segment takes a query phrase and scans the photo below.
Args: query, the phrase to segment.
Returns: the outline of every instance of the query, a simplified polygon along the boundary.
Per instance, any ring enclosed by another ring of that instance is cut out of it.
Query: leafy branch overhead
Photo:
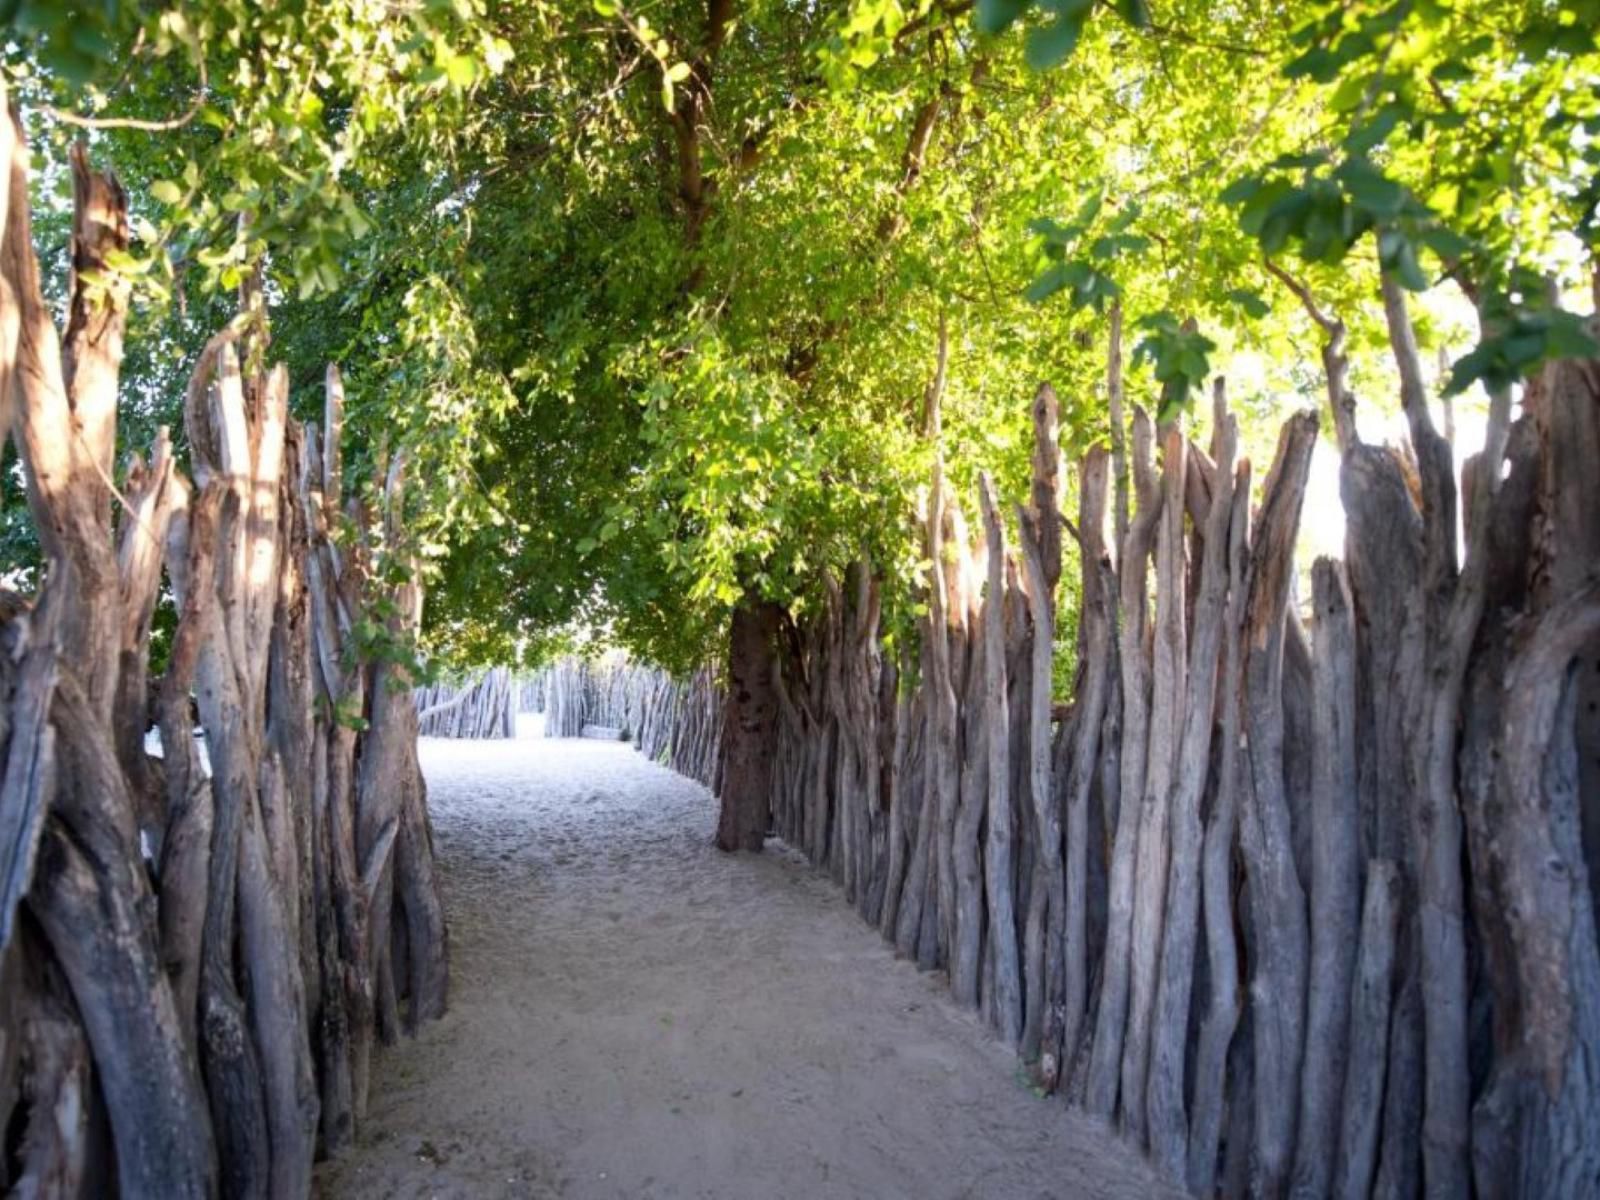
[[[688,61],[675,60],[669,41],[655,30],[646,14],[631,15],[617,0],[592,0],[594,11],[599,17],[615,20],[622,24],[645,52],[652,58],[659,72],[662,108],[671,113],[676,107],[675,86],[690,79],[694,69]]]
[[[1028,64],[1036,69],[1044,70],[1061,64],[1078,47],[1086,23],[1098,5],[1095,0],[979,0],[975,7],[975,23],[981,32],[991,35],[1001,34],[1030,13],[1037,12],[1044,20],[1031,24],[1025,36],[1025,51]],[[1112,6],[1118,15],[1132,27],[1142,29],[1149,27],[1151,17],[1149,7],[1143,0],[1118,0]]]
[[[1040,237],[1042,254],[1052,263],[1025,291],[1026,299],[1038,304],[1064,288],[1069,289],[1073,309],[1090,307],[1102,313],[1107,303],[1120,295],[1120,290],[1109,273],[1124,256],[1135,256],[1150,245],[1149,239],[1128,231],[1141,212],[1137,204],[1128,204],[1108,222],[1097,227],[1096,220],[1103,210],[1103,194],[1096,192],[1089,195],[1070,223],[1062,224],[1050,218],[1036,218],[1028,223],[1028,230]]]
[[[1156,416],[1159,423],[1175,417],[1211,373],[1210,355],[1218,346],[1194,327],[1192,321],[1180,323],[1171,313],[1161,312],[1142,317],[1137,325],[1146,333],[1135,347],[1134,363],[1149,363],[1155,379],[1162,387]]]
[[[471,95],[505,69],[512,47],[487,27],[479,0],[399,5],[340,0],[312,5],[257,4],[250,0],[217,0],[171,7],[118,0],[78,8],[36,0],[13,0],[7,23],[25,57],[9,72],[24,101],[45,102],[62,139],[87,126],[126,137],[142,203],[136,205],[137,242],[127,267],[149,294],[164,298],[177,288],[234,288],[270,253],[302,300],[340,288],[345,258],[373,228],[356,190],[358,167],[380,179],[381,146],[398,134],[426,152],[436,170],[445,165]]]
[[[1304,261],[1339,266],[1369,232],[1374,236],[1379,268],[1415,293],[1449,278],[1465,291],[1483,316],[1481,341],[1453,364],[1446,391],[1457,395],[1479,381],[1492,390],[1508,388],[1553,359],[1594,355],[1600,348],[1577,315],[1563,309],[1553,274],[1536,263],[1561,224],[1595,246],[1595,197],[1600,194],[1600,94],[1593,71],[1576,65],[1595,58],[1600,3],[1581,1],[1510,11],[1499,23],[1461,21],[1451,6],[1436,2],[1325,8],[1294,33],[1301,52],[1282,68],[1285,79],[1331,87],[1328,103],[1337,136],[1311,148],[1286,153],[1229,185],[1220,198],[1237,208],[1240,226],[1270,258],[1291,245]]]
[[[193,357],[257,280],[297,398],[313,394],[330,359],[346,366],[351,471],[370,474],[397,449],[412,455],[418,543],[430,581],[427,646],[469,661],[541,653],[579,625],[678,667],[703,662],[743,598],[760,594],[801,613],[824,603],[819,581],[868,555],[881,578],[884,627],[909,642],[919,620],[925,551],[912,536],[934,457],[922,409],[944,343],[939,437],[949,487],[967,495],[988,468],[1002,503],[1027,492],[1032,439],[1019,398],[1048,378],[1061,398],[1059,442],[1080,450],[1103,436],[1112,330],[1127,331],[1126,401],[1168,419],[1189,408],[1209,376],[1228,375],[1245,449],[1263,459],[1279,412],[1317,394],[1315,346],[1337,325],[1351,390],[1380,404],[1397,394],[1379,290],[1384,273],[1408,289],[1420,348],[1454,393],[1513,388],[1550,359],[1586,354],[1600,182],[1596,0],[1086,3],[1081,0],[842,0],[828,4],[758,4],[743,0],[421,0],[417,3],[110,0],[81,7],[12,0],[4,67],[51,180],[72,140],[85,135],[130,193],[132,239],[105,267],[136,296],[125,376],[146,426],[170,423]],[[41,245],[66,245],[65,206],[46,188],[37,209]],[[27,531],[14,519],[0,534],[28,562]]]
[[[1557,210],[1565,210],[1566,226],[1594,245],[1600,189],[1600,88],[1573,63],[1595,57],[1600,6],[1590,0],[1498,14],[1496,22],[1462,21],[1450,4],[1397,2],[1314,6],[1289,39],[1296,52],[1280,68],[1285,86],[1317,94],[1327,113],[1296,146],[1245,172],[1220,192],[1220,202],[1236,210],[1239,227],[1270,260],[1290,247],[1304,262],[1339,268],[1370,233],[1379,269],[1416,293],[1449,279],[1464,288],[1484,318],[1479,343],[1453,363],[1446,391],[1457,395],[1479,381],[1492,389],[1508,388],[1553,359],[1593,355],[1598,347],[1579,315],[1562,308],[1556,290],[1527,259],[1550,249]],[[1029,224],[1051,262],[1025,292],[1035,303],[1068,289],[1073,307],[1101,309],[1121,291],[1104,264],[1118,252],[1136,256],[1123,271],[1139,271],[1149,238],[1118,244],[1102,238],[1083,254],[1083,236],[1098,207],[1095,198],[1067,225],[1043,217]],[[1044,5],[1056,22],[1029,30],[1032,59],[1052,66],[1074,48],[1092,5]],[[979,30],[999,33],[1036,6],[1015,1],[977,5]],[[1271,309],[1254,289],[1235,286],[1222,291],[1249,320],[1263,319]],[[1164,364],[1163,397],[1170,398],[1183,352],[1169,345],[1143,357]],[[1504,203],[1519,192],[1534,201],[1508,221]],[[1473,107],[1501,122],[1469,120]],[[1148,24],[1148,14],[1124,14],[1131,23]]]

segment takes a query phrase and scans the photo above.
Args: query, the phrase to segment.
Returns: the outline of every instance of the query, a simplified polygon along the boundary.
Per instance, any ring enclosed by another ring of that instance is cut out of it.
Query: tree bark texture
[[[1596,1191],[1597,964],[1594,869],[1600,806],[1592,786],[1596,475],[1587,451],[1600,435],[1600,367],[1558,362],[1530,385],[1515,424],[1505,394],[1492,396],[1488,445],[1457,482],[1427,413],[1403,296],[1384,296],[1412,445],[1394,450],[1361,440],[1339,321],[1317,309],[1347,522],[1345,562],[1321,561],[1297,584],[1294,554],[1318,417],[1304,412],[1287,421],[1257,506],[1220,388],[1209,450],[1154,427],[1136,406],[1126,431],[1115,321],[1107,373],[1114,403],[1111,450],[1090,449],[1079,466],[1076,541],[1082,594],[1075,689],[1064,705],[1048,688],[1054,648],[1049,508],[1059,493],[1049,397],[1037,394],[1034,475],[1026,506],[1007,511],[989,484],[977,496],[985,528],[972,539],[938,456],[920,527],[929,567],[919,653],[893,676],[850,630],[849,580],[779,643],[780,731],[770,792],[778,830],[856,896],[879,891],[870,911],[901,955],[948,968],[955,998],[992,1018],[1042,1084],[1119,1128],[1196,1195],[1327,1196],[1576,1196]],[[865,783],[863,710],[842,683],[854,672],[898,694],[876,737],[885,786]],[[1465,555],[1456,554],[1457,493],[1465,508]]]
[[[398,720],[367,706],[355,681],[369,669],[351,643],[354,624],[379,597],[378,577],[356,567],[370,528],[337,545],[331,531],[342,522],[336,431],[324,474],[313,436],[290,420],[287,372],[241,366],[240,344],[265,345],[262,309],[210,340],[197,362],[185,402],[193,482],[178,472],[167,430],[112,483],[127,289],[114,266],[128,239],[126,197],[114,178],[92,170],[83,147],[72,152],[74,207],[65,329],[58,331],[43,297],[28,215],[27,151],[14,113],[0,121],[7,186],[0,190],[0,413],[16,440],[46,567],[38,595],[0,600],[0,1011],[26,1010],[31,1034],[16,1050],[0,1036],[0,1120],[26,1134],[3,1150],[0,1179],[36,1194],[306,1196],[314,1157],[348,1143],[354,1114],[350,1066],[362,1053],[350,1036],[349,981],[362,991],[371,903],[333,863],[338,831],[357,826],[349,780],[362,741],[391,739],[402,765],[400,903],[407,915],[409,977],[393,987],[424,1017],[442,1011],[445,932],[433,871],[409,695]],[[151,711],[149,635],[165,576],[177,609],[177,626]],[[384,545],[404,545],[403,513],[388,504]],[[150,724],[160,728],[162,758],[145,753]],[[414,632],[419,592],[403,632]]]
[[[772,662],[781,615],[777,605],[749,596],[734,611],[731,621],[728,667],[729,679],[723,724],[721,805],[715,843],[723,851],[760,851],[767,833],[773,752],[776,744],[777,701],[772,676]]]

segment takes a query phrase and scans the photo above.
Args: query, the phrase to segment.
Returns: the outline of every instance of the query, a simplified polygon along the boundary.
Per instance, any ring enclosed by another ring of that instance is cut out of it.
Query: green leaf
[[[1240,224],[1243,230],[1256,236],[1268,256],[1276,254],[1291,238],[1303,232],[1315,204],[1314,196],[1306,189],[1294,188],[1285,181],[1274,181],[1282,185],[1280,190],[1270,184],[1241,211]]]
[[[1288,79],[1310,78],[1319,83],[1327,83],[1336,78],[1342,66],[1341,62],[1328,47],[1318,45],[1312,47],[1286,65],[1281,72]]]
[[[176,206],[183,201],[184,193],[178,184],[172,181],[163,179],[155,181],[149,185],[149,192],[156,201],[169,206]]]
[[[1385,218],[1397,216],[1405,205],[1407,193],[1401,185],[1388,178],[1366,158],[1353,157],[1348,159],[1335,170],[1334,174],[1354,201],[1378,217]]]
[[[464,55],[452,55],[445,66],[450,82],[458,89],[464,89],[470,86],[477,76],[477,63],[472,57]]]
[[[1228,291],[1225,296],[1243,311],[1249,318],[1258,319],[1266,316],[1270,311],[1270,305],[1258,294],[1248,289],[1236,288]]]
[[[1034,70],[1047,70],[1060,64],[1073,52],[1079,40],[1084,19],[1082,15],[1061,15],[1056,21],[1031,31],[1025,43],[1025,59]]]
[[[1108,232],[1112,234],[1120,234],[1126,231],[1141,213],[1141,206],[1136,202],[1128,202],[1111,221],[1108,227]]]
[[[1165,424],[1178,416],[1186,408],[1190,393],[1190,385],[1186,378],[1180,377],[1169,382],[1163,389],[1160,403],[1157,409],[1156,420],[1158,426]]]
[[[1082,226],[1077,224],[1063,225],[1051,218],[1045,217],[1031,219],[1026,226],[1029,232],[1043,236],[1047,241],[1061,245],[1066,245],[1076,240],[1083,232]]]
[[[975,25],[982,34],[995,35],[1003,32],[1031,7],[1033,0],[978,0],[974,15]]]
[[[1409,239],[1401,241],[1391,258],[1384,264],[1407,290],[1418,292],[1425,291],[1431,285],[1427,275],[1423,272],[1417,259],[1415,245]]]
[[[104,31],[87,22],[79,21],[69,26],[72,46],[91,62],[109,58],[116,48]]]
[[[1124,253],[1135,253],[1148,247],[1150,239],[1137,235],[1120,234],[1103,236],[1092,242],[1090,254],[1097,259],[1108,260]]]
[[[1266,165],[1269,170],[1283,170],[1319,167],[1328,161],[1328,154],[1322,151],[1287,153],[1279,156]]]
[[[1473,248],[1468,240],[1447,227],[1435,224],[1423,230],[1419,235],[1419,240],[1445,262],[1451,263],[1466,255]]]
[[[1081,205],[1074,219],[1074,225],[1080,229],[1085,228],[1097,217],[1103,205],[1104,198],[1103,193],[1097,190],[1091,193]]]
[[[1512,335],[1501,339],[1499,343],[1501,357],[1511,366],[1522,369],[1542,359],[1546,343],[1546,331],[1537,329],[1528,332]]]
[[[1219,195],[1218,199],[1223,204],[1232,206],[1242,204],[1251,199],[1264,185],[1264,181],[1259,176],[1245,176],[1228,185]]]
[[[1352,131],[1345,141],[1345,145],[1352,153],[1364,155],[1385,141],[1397,125],[1403,115],[1403,109],[1395,105],[1390,105],[1381,110],[1372,120]]]
[[[1143,29],[1148,28],[1151,22],[1151,14],[1147,3],[1143,0],[1117,0],[1117,10],[1124,20],[1136,28]]]
[[[1070,281],[1069,264],[1059,263],[1052,266],[1030,284],[1024,292],[1024,296],[1030,303],[1039,304],[1068,285]]]
[[[1178,334],[1180,330],[1180,324],[1177,318],[1171,313],[1167,311],[1159,311],[1141,317],[1136,323],[1137,327],[1164,332],[1174,335]]]
[[[1600,357],[1600,341],[1590,334],[1583,319],[1575,314],[1560,311],[1552,313],[1545,339],[1544,354],[1548,359]]]
[[[1295,187],[1285,180],[1275,180],[1262,189],[1240,212],[1241,229],[1258,236],[1269,253],[1275,252],[1290,235],[1301,232],[1310,213],[1315,206],[1315,198],[1310,189]]]

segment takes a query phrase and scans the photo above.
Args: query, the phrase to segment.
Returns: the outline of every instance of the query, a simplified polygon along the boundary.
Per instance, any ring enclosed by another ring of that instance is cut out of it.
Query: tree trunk
[[[978,697],[987,647],[981,638],[982,598],[967,587],[962,555],[967,553],[965,532],[956,520],[955,563],[946,562],[946,593],[939,602],[945,636],[945,668],[950,684],[948,715],[952,730],[947,763],[948,777],[942,780],[940,835],[945,835],[944,812],[953,813],[940,866],[953,898],[944,932],[952,993],[959,1002],[973,1008],[992,1001],[992,946],[986,941],[982,833],[987,803],[987,763],[990,750],[985,708]],[[952,501],[950,512],[959,515]]]
[[[1204,530],[1204,550],[1188,662],[1188,697],[1173,780],[1171,806],[1171,851],[1164,936],[1160,948],[1160,977],[1152,1021],[1148,1092],[1151,1155],[1175,1182],[1184,1180],[1187,1168],[1187,1126],[1184,1103],[1184,1072],[1200,898],[1199,884],[1203,845],[1200,806],[1209,768],[1219,661],[1227,612],[1231,526],[1242,523],[1246,500],[1235,502],[1234,458],[1238,435],[1236,422],[1227,411],[1221,380],[1217,381],[1215,485]]]
[[[988,743],[988,796],[985,868],[989,918],[995,956],[995,1004],[1001,1032],[1008,1044],[1016,1047],[1022,1033],[1022,1005],[1013,884],[1013,826],[1008,759],[1005,750],[1009,743],[1009,717],[1006,698],[1006,667],[1004,610],[1006,549],[1003,522],[993,494],[993,483],[986,474],[979,478],[988,547],[988,583],[984,612],[985,663],[984,667],[985,727]]]
[[[1128,1012],[1129,960],[1135,884],[1135,853],[1139,822],[1139,801],[1143,794],[1148,734],[1150,665],[1145,648],[1146,609],[1146,565],[1162,502],[1162,492],[1152,464],[1152,426],[1142,410],[1135,410],[1133,473],[1140,506],[1120,549],[1118,602],[1120,687],[1123,710],[1120,743],[1119,812],[1115,827],[1108,891],[1108,927],[1085,1104],[1091,1114],[1109,1121],[1115,1111]]]
[[[1136,883],[1129,947],[1130,994],[1121,1078],[1123,1127],[1134,1144],[1142,1147],[1146,1139],[1146,1083],[1170,852],[1170,815],[1171,791],[1186,698],[1185,661],[1184,493],[1188,454],[1182,431],[1175,422],[1166,429],[1163,450],[1163,499],[1156,554],[1156,622],[1154,628],[1152,688],[1143,791],[1140,797],[1135,865]]]
[[[1228,593],[1219,681],[1218,781],[1206,821],[1202,852],[1201,877],[1209,1000],[1200,1023],[1195,1061],[1186,1173],[1190,1189],[1199,1195],[1209,1195],[1214,1184],[1227,1088],[1226,1074],[1240,1014],[1238,945],[1235,927],[1235,883],[1234,856],[1242,797],[1249,785],[1240,745],[1242,722],[1242,629],[1247,575],[1251,465],[1247,458],[1237,465],[1228,535]],[[1236,1089],[1231,1105],[1238,1107],[1246,1102]]]
[[[1369,1196],[1377,1166],[1389,1049],[1388,1042],[1394,978],[1393,970],[1399,907],[1399,875],[1394,865],[1386,860],[1374,860],[1369,866],[1362,914],[1359,950],[1350,999],[1351,1029],[1362,1034],[1351,1039],[1351,1054],[1344,1071],[1338,1151],[1332,1193],[1336,1200],[1364,1200]]]
[[[181,1031],[173,995],[159,961],[148,916],[155,905],[137,848],[134,813],[111,742],[71,677],[64,675],[57,689],[54,720],[59,759],[57,801],[41,847],[30,903],[72,988],[93,1051],[100,1086],[110,1114],[122,1194],[129,1197],[208,1197],[217,1184],[214,1150],[198,1076]]]
[[[1424,1036],[1424,1111],[1422,1141],[1425,1186],[1432,1196],[1467,1196],[1470,1189],[1467,1051],[1467,978],[1461,821],[1455,794],[1456,726],[1469,655],[1483,608],[1485,557],[1481,544],[1468,543],[1467,563],[1459,573],[1455,568],[1456,506],[1454,467],[1449,447],[1434,429],[1403,291],[1387,274],[1382,280],[1384,307],[1420,482],[1424,536],[1423,605],[1426,639],[1425,672],[1416,678],[1417,717],[1409,732],[1411,820],[1417,856],[1417,902]],[[1486,501],[1499,482],[1510,397],[1492,395],[1480,499]]]
[[[3,976],[7,1064],[20,1073],[19,1099],[25,1104],[26,1124],[22,1124],[23,1108],[10,1118],[10,1096],[0,1097],[0,1107],[8,1112],[8,1150],[15,1149],[15,1171],[9,1161],[0,1164],[0,1183],[15,1197],[87,1197],[108,1172],[109,1147],[104,1145],[103,1112],[96,1098],[91,1051],[66,983],[36,929],[29,927],[16,945]],[[6,1091],[14,1095],[8,1079]]]
[[[773,651],[782,611],[774,604],[748,594],[732,614],[728,667],[729,681],[723,726],[724,763],[718,826],[714,843],[723,852],[761,850],[768,824],[768,807],[777,710],[771,675]]]
[[[8,165],[3,242],[0,246],[0,348],[7,356],[4,390],[17,401],[15,437],[25,470],[30,508],[48,564],[44,589],[33,619],[41,633],[51,631],[61,674],[54,696],[45,698],[54,728],[55,786],[41,840],[39,817],[52,751],[49,737],[10,747],[4,798],[20,801],[22,843],[10,848],[4,923],[10,925],[12,891],[39,846],[30,903],[71,987],[97,1064],[126,1195],[207,1196],[215,1184],[214,1150],[200,1086],[156,944],[155,901],[139,850],[137,813],[117,754],[113,713],[120,659],[122,605],[110,518],[110,469],[115,440],[116,384],[127,292],[125,284],[104,285],[101,273],[109,257],[127,245],[126,200],[115,180],[89,171],[83,150],[73,155],[74,211],[67,333],[63,344],[43,297],[29,216],[27,148],[14,110],[0,122],[0,157]],[[22,787],[24,764],[35,782]]]
[[[150,723],[147,667],[151,624],[159,594],[160,576],[169,522],[179,486],[175,481],[168,429],[160,428],[148,468],[138,455],[133,455],[123,490],[127,507],[117,534],[117,554],[121,616],[116,691],[113,704],[115,737],[120,762],[135,802],[142,830],[158,857],[165,833],[167,797],[145,750],[145,735]]]
[[[910,850],[894,936],[896,952],[901,957],[917,959],[926,900],[932,888],[933,857],[935,852],[934,827],[937,823],[939,732],[937,713],[938,699],[932,688],[933,623],[930,616],[923,624],[922,651],[922,685],[920,689],[925,748],[922,776],[918,789],[905,789],[905,802],[916,806],[915,830],[909,839]],[[936,571],[930,587],[938,587]]]
[[[902,666],[895,674],[894,698],[895,702],[894,743],[892,754],[893,771],[884,795],[888,806],[888,850],[882,901],[877,924],[885,939],[897,946],[900,909],[911,852],[907,808],[913,798],[908,761],[913,740],[913,724],[920,722],[923,709],[920,689],[913,693],[908,676],[908,658],[902,658]]]
[[[1474,1159],[1479,1188],[1487,1195],[1564,1198],[1591,1195],[1600,1179],[1600,1102],[1593,1083],[1600,1071],[1600,961],[1579,818],[1571,662],[1600,632],[1600,585],[1592,583],[1551,606],[1520,639],[1506,672],[1504,732],[1495,781],[1497,798],[1505,808],[1498,837],[1483,849],[1491,886],[1505,914],[1511,938],[1510,975],[1497,994],[1495,1066],[1474,1113]]]
[[[212,787],[195,744],[190,693],[214,591],[207,583],[212,578],[216,504],[206,501],[190,505],[186,486],[169,531],[169,570],[181,611],[160,692],[159,719],[166,782],[168,823],[163,841],[158,875],[160,890],[159,924],[162,958],[172,980],[179,1019],[190,1053],[198,1054],[198,1021],[203,935],[208,902],[208,877],[214,818]]]
[[[1547,592],[1566,595],[1600,559],[1600,475],[1593,467],[1600,459],[1600,376],[1592,361],[1562,360],[1547,366],[1533,416],[1540,435],[1539,509],[1544,531],[1536,568]],[[1581,832],[1590,887],[1600,922],[1600,641],[1599,637],[1580,650],[1580,665],[1576,677],[1576,735]]]
[[[1245,724],[1251,780],[1241,830],[1255,936],[1251,989],[1255,1055],[1255,1134],[1257,1185],[1267,1195],[1277,1195],[1286,1185],[1293,1150],[1303,1036],[1307,951],[1305,898],[1294,860],[1283,760],[1282,667],[1286,614],[1291,584],[1292,554],[1317,426],[1316,413],[1302,411],[1285,424],[1274,464],[1267,481],[1252,550],[1243,642]]]
[[[1028,733],[1028,789],[1034,857],[1024,931],[1023,973],[1025,986],[1022,1055],[1025,1062],[1037,1062],[1047,1090],[1053,1090],[1059,1075],[1061,1026],[1058,1020],[1046,1045],[1047,1014],[1063,1005],[1065,881],[1062,876],[1061,817],[1052,775],[1052,707],[1055,622],[1055,586],[1061,572],[1060,455],[1058,444],[1058,406],[1054,391],[1046,384],[1037,389],[1032,408],[1034,434],[1033,475],[1029,508],[1018,508],[1019,543],[1032,633]]]
[[[1086,1015],[1090,965],[1088,915],[1091,860],[1103,859],[1102,843],[1090,844],[1090,804],[1112,674],[1115,669],[1112,576],[1104,539],[1107,492],[1107,453],[1097,446],[1085,456],[1079,487],[1079,531],[1083,578],[1080,638],[1083,683],[1076,702],[1065,787],[1065,855],[1062,906],[1063,943],[1062,1022],[1063,1067],[1076,1051]]]
[[[1328,1149],[1337,1144],[1343,1086],[1351,1036],[1351,998],[1361,916],[1359,811],[1355,774],[1355,650],[1349,598],[1339,563],[1319,558],[1313,569],[1313,599],[1316,616],[1314,668],[1315,712],[1311,893],[1311,944],[1305,1062],[1293,1194],[1309,1199],[1327,1196],[1335,1163]],[[1361,1036],[1372,1036],[1375,1031],[1364,1026]]]
[[[1053,593],[1027,512],[1018,507],[1019,534],[1032,628],[1028,753],[1028,782],[1034,853],[1024,932],[1023,976],[1026,985],[1021,1053],[1024,1062],[1038,1062],[1051,1090],[1059,1073],[1060,1043],[1045,1045],[1046,1014],[1051,1005],[1060,1005],[1063,964],[1063,928],[1064,881],[1062,877],[1061,824],[1052,777],[1051,702],[1054,637]]]
[[[320,1097],[331,1101],[325,1149],[348,1140],[368,1039],[348,1038],[348,997],[371,998],[367,940],[373,880],[356,878],[350,791],[365,665],[348,651],[355,626],[376,600],[365,509],[352,506],[353,539],[334,538],[340,488],[337,435],[323,467],[289,421],[286,370],[242,378],[235,346],[265,347],[258,283],[245,288],[245,318],[204,347],[185,400],[197,498],[175,471],[165,429],[148,464],[133,459],[113,534],[111,479],[126,285],[114,257],[128,246],[124,196],[113,179],[90,171],[83,149],[73,151],[74,209],[66,333],[59,338],[42,297],[28,219],[26,150],[14,115],[0,124],[0,154],[9,166],[0,257],[0,427],[9,426],[13,384],[19,400],[17,439],[47,569],[41,595],[24,620],[8,595],[0,635],[0,971],[13,978],[13,918],[22,894],[76,1003],[55,1008],[49,1037],[33,1042],[23,1187],[157,1196],[258,1195],[297,1198],[309,1191]],[[397,729],[403,778],[400,889],[404,934],[380,951],[408,969],[413,1019],[441,1009],[445,934],[415,753],[416,724],[408,702]],[[158,770],[145,752],[149,634],[164,560],[180,615],[158,704],[164,755]],[[15,1045],[0,1035],[0,1118],[12,1119]],[[190,687],[195,686],[213,774],[208,778],[192,733]],[[389,496],[383,546],[399,545],[399,506]],[[340,425],[337,373],[330,372],[329,429]],[[323,717],[313,717],[313,661],[325,687]]]
[[[976,979],[977,966],[965,971],[955,961],[961,911],[976,912],[972,889],[981,889],[980,869],[973,860],[964,875],[958,857],[958,820],[962,804],[971,804],[982,779],[979,761],[964,730],[980,719],[981,708],[969,707],[970,719],[962,720],[962,701],[970,702],[972,663],[978,650],[971,631],[978,602],[968,581],[971,549],[959,503],[945,491],[940,460],[935,460],[935,490],[940,498],[942,518],[935,529],[940,539],[930,557],[936,568],[932,583],[943,590],[930,597],[930,619],[933,626],[933,659],[935,710],[935,773],[938,800],[933,877],[935,888],[939,956],[951,969],[952,979]],[[975,1005],[979,994],[974,983],[968,1002]],[[970,947],[975,965],[979,946]],[[946,679],[943,695],[936,679]],[[960,890],[969,889],[965,904]],[[982,929],[969,920],[969,928]]]

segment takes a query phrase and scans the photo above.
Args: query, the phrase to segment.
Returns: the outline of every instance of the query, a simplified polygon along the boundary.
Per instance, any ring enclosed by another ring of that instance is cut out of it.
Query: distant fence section
[[[615,657],[595,659],[568,657],[540,670],[520,675],[505,667],[493,668],[474,678],[419,687],[413,694],[421,736],[449,738],[508,739],[516,736],[518,714],[543,714],[543,736],[627,741],[652,761],[665,765],[715,790],[718,783],[723,697],[714,669],[705,667],[686,679],[677,679],[661,669]]]
[[[523,686],[508,668],[492,668],[475,680],[453,683],[438,683],[414,689],[420,736],[432,737],[487,739],[515,737],[515,717],[520,708]]]
[[[703,668],[686,679],[678,679],[655,667],[619,659],[586,660],[573,657],[560,660],[542,672],[538,680],[520,689],[525,703],[542,702],[546,737],[608,737],[628,741],[646,757],[698,781],[715,791],[719,780],[719,758],[723,697],[713,668]]]

